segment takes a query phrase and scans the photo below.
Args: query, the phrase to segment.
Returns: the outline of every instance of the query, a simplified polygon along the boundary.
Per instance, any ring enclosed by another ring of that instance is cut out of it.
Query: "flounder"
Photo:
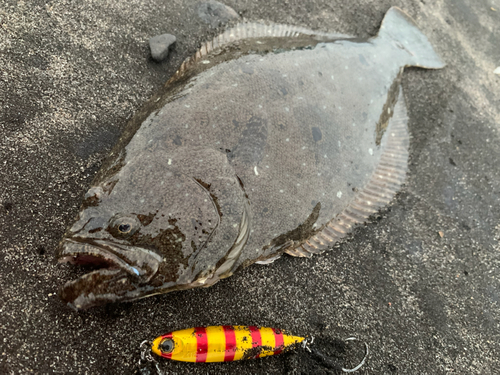
[[[58,250],[60,262],[94,265],[97,269],[65,284],[60,293],[63,300],[78,309],[116,301],[129,301],[160,293],[211,285],[256,262],[270,262],[285,253],[295,256],[310,256],[328,249],[353,228],[390,201],[405,179],[409,142],[406,107],[401,90],[400,79],[404,67],[409,66],[437,69],[445,66],[412,19],[397,7],[387,12],[377,36],[366,40],[339,34],[319,33],[299,27],[248,23],[238,25],[203,46],[131,120],[87,192],[76,221],[67,231]]]

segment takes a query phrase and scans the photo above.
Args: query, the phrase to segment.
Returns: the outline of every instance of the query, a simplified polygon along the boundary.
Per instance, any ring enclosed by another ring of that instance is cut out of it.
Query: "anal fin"
[[[399,97],[394,109],[394,113],[389,122],[385,135],[388,138],[376,169],[364,188],[360,190],[351,203],[339,214],[324,226],[320,231],[300,245],[285,252],[290,255],[300,257],[308,257],[323,252],[331,247],[350,232],[356,226],[365,222],[368,217],[389,203],[405,181],[408,166],[409,146],[409,134],[407,126],[408,120],[407,111],[402,90],[399,90]]]

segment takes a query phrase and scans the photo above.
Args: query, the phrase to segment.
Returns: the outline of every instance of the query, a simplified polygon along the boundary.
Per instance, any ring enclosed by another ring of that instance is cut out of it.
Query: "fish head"
[[[81,309],[112,302],[133,300],[155,294],[200,286],[198,282],[205,268],[199,266],[200,259],[209,260],[214,264],[220,259],[199,255],[206,247],[220,223],[222,212],[214,192],[201,180],[169,168],[161,168],[162,173],[158,176],[158,168],[154,168],[154,163],[134,165],[130,162],[118,173],[93,185],[86,194],[76,221],[67,231],[58,248],[58,262],[93,267],[93,271],[65,284],[60,293],[61,298],[72,306]]]

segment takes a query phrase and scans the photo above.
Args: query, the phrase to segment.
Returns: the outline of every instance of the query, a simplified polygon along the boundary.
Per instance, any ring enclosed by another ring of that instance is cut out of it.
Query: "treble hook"
[[[139,366],[145,361],[154,363],[155,367],[157,371],[158,375],[165,375],[165,373],[161,368],[158,362],[158,361],[155,360],[151,354],[151,348],[152,342],[147,340],[144,340],[140,345],[141,354],[141,358],[139,361]]]

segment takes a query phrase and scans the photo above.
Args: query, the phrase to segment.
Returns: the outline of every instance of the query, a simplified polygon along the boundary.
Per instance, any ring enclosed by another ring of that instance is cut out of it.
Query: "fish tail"
[[[409,58],[405,65],[408,66],[414,66],[431,69],[439,69],[446,66],[434,50],[426,36],[421,32],[413,19],[403,11],[397,7],[391,7],[384,18],[378,34],[378,38],[388,39],[392,41],[393,45],[407,52]]]

